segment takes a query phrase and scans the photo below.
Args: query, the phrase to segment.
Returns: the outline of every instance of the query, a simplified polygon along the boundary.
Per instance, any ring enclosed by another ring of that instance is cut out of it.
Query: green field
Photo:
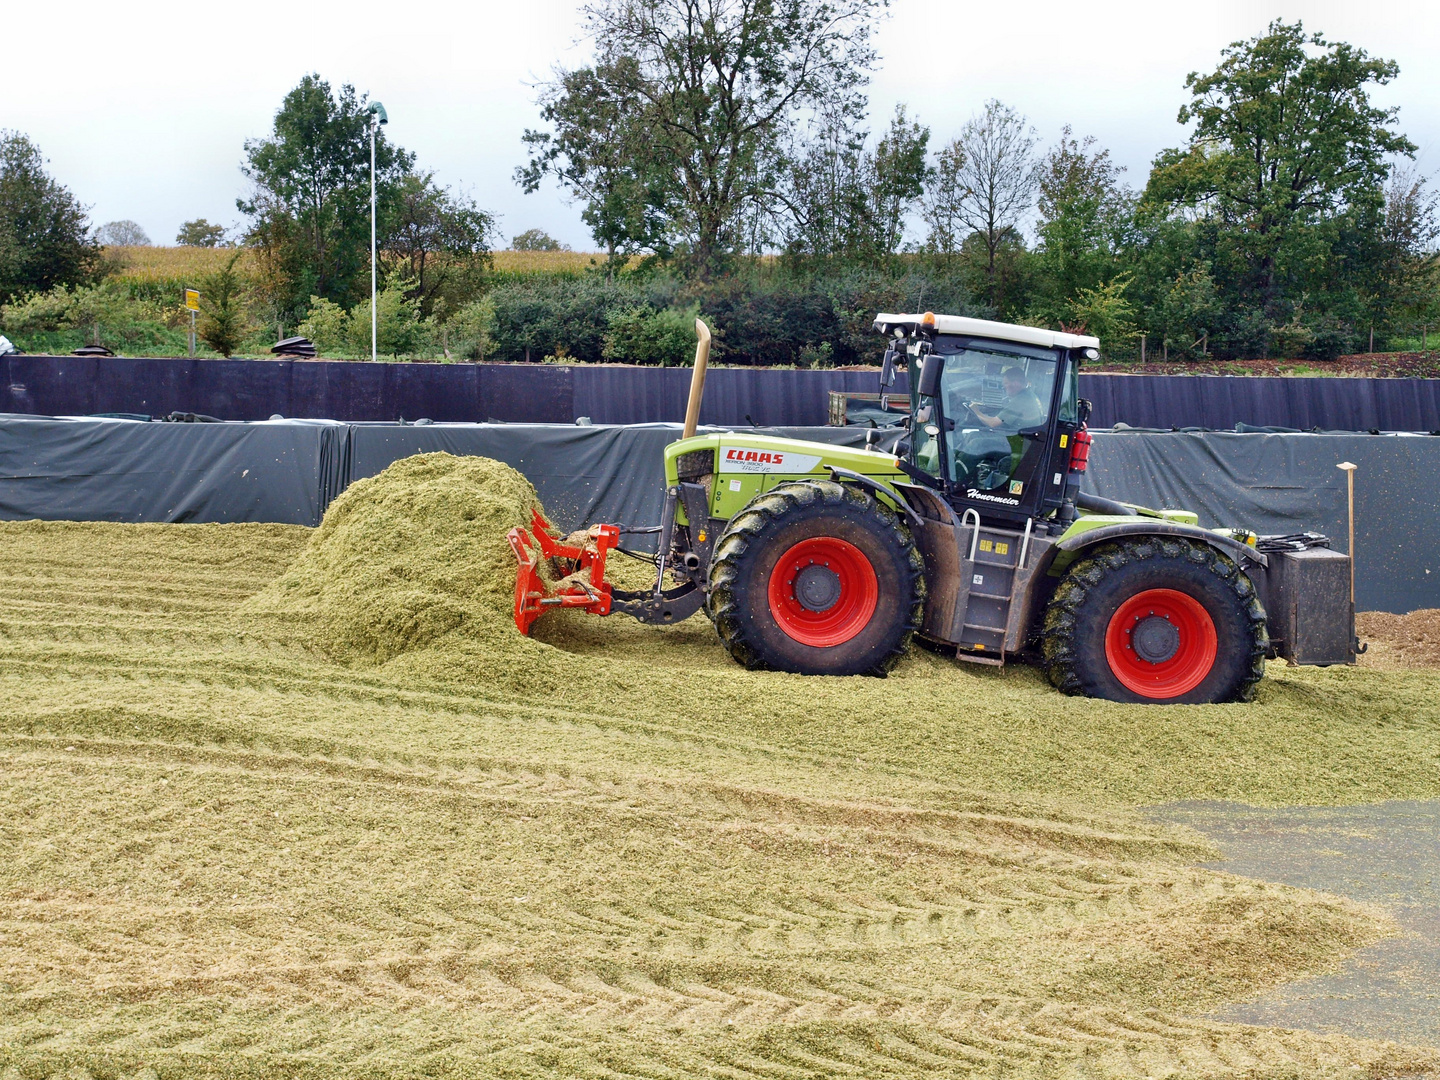
[[[1335,963],[1393,928],[1384,916],[1335,898],[1196,868],[1216,853],[1200,836],[1149,822],[1136,808],[1177,798],[1218,797],[1261,803],[1338,803],[1440,794],[1440,671],[1272,669],[1255,705],[1157,709],[1061,698],[1031,670],[973,671],[920,652],[888,679],[811,679],[742,670],[727,660],[702,617],[668,631],[595,618],[549,628],[550,645],[496,635],[507,581],[484,586],[458,626],[426,623],[427,595],[501,563],[490,502],[459,500],[451,519],[429,512],[454,491],[442,474],[428,504],[352,486],[348,562],[341,523],[323,527],[0,523],[0,838],[0,1076],[494,1076],[499,1077],[1386,1076],[1440,1069],[1440,1054],[1205,1020],[1206,1010]],[[315,628],[339,594],[391,621],[389,655],[346,654]],[[327,564],[352,574],[292,619],[279,609]]]

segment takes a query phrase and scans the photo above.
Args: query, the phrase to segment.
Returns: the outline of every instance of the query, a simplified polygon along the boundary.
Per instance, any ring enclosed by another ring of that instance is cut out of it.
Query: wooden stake
[[[1350,559],[1350,588],[1352,607],[1353,611],[1355,600],[1355,551],[1354,528],[1354,473],[1358,466],[1353,463],[1345,461],[1336,466],[1346,473],[1348,490],[1348,519],[1349,531],[1348,552]]]

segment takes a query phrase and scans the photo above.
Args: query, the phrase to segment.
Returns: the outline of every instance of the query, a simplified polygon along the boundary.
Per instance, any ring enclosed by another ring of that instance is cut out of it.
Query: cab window
[[[955,483],[988,491],[1011,487],[1028,447],[1046,427],[1061,365],[1056,350],[940,337],[934,351],[945,358],[937,396],[918,399],[914,441],[917,466]]]

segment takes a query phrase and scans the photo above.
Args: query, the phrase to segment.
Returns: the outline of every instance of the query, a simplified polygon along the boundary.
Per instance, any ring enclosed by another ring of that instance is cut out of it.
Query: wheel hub
[[[1152,664],[1160,664],[1173,658],[1180,647],[1180,635],[1176,626],[1165,617],[1151,613],[1138,621],[1130,631],[1131,648],[1143,660]]]
[[[840,576],[826,565],[813,562],[798,571],[794,579],[794,595],[801,606],[807,611],[821,613],[829,610],[838,602],[842,589]]]

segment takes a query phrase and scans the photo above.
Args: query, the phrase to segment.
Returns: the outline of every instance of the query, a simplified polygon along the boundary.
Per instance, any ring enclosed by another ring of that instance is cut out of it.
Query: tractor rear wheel
[[[1251,580],[1229,557],[1204,543],[1166,537],[1144,537],[1100,546],[1069,568],[1047,608],[1042,639],[1044,666],[1051,683],[1064,692],[1126,702],[1155,703],[1209,703],[1250,699],[1263,673],[1268,642],[1265,613]]]
[[[923,561],[899,516],[867,492],[829,480],[784,482],[754,499],[732,519],[717,544],[711,566],[708,609],[722,642],[736,660],[748,667],[824,675],[885,674],[906,650],[923,614]]]

